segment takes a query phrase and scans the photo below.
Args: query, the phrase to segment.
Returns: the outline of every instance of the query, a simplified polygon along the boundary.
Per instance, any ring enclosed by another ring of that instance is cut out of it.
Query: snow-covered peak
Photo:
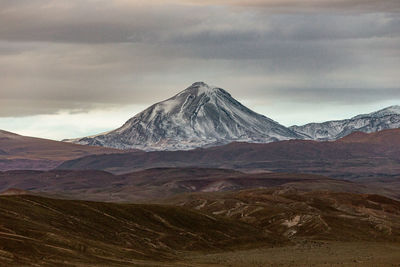
[[[135,148],[147,150],[183,150],[238,141],[255,142],[268,142],[298,138],[297,134],[276,122],[247,108],[233,98],[229,93],[222,89],[202,82],[196,82],[183,91],[168,99],[155,104],[130,119],[121,127],[106,134],[72,141],[76,143],[121,148]]]
[[[178,94],[178,96],[184,94],[192,94],[197,96],[204,95],[202,94],[209,95],[207,96],[213,95],[219,91],[223,91],[223,89],[213,86],[209,85],[204,82],[195,82],[189,87]]]
[[[368,133],[380,131],[386,129],[400,128],[400,106],[395,105],[367,114],[358,115],[349,119],[323,122],[324,123],[312,123],[301,126],[293,126],[289,128],[293,130],[298,134],[301,135],[306,139],[323,140],[335,140],[357,131]]]
[[[161,112],[170,114],[179,111],[181,111],[194,103],[198,103],[215,102],[218,93],[226,94],[230,96],[227,92],[222,89],[214,86],[211,86],[203,82],[196,82],[189,87],[172,97],[168,99],[155,104],[151,107],[154,111],[154,113],[159,113]],[[206,99],[199,100],[204,97]]]
[[[204,82],[200,81],[198,82],[193,83],[190,87],[185,90],[187,90],[191,88],[200,87],[213,88],[213,86],[211,86]]]
[[[366,117],[371,117],[378,118],[386,116],[395,115],[400,115],[400,106],[398,105],[394,105],[368,114],[364,114],[358,115],[352,118],[353,119],[358,119]]]

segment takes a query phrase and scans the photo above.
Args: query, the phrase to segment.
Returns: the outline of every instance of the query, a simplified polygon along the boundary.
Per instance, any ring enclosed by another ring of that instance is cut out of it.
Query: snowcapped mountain
[[[400,128],[400,106],[391,106],[384,109],[371,113],[358,115],[350,119],[331,121],[320,123],[311,123],[301,126],[291,126],[290,129],[294,131],[305,139],[320,140],[335,140],[343,137],[353,132],[358,131],[368,133],[380,131],[386,129]]]
[[[66,141],[81,144],[126,149],[136,148],[148,151],[155,150],[185,150],[202,147],[225,144],[235,141],[266,143],[281,140],[300,138],[295,132],[264,116],[256,113],[247,108],[233,98],[229,93],[222,89],[208,85],[202,82],[197,82],[171,98],[153,105],[130,119],[121,127],[115,130],[99,135],[77,139],[71,139]]]

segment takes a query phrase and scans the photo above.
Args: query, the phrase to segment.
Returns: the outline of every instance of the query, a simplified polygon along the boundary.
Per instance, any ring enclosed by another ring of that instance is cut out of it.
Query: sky
[[[119,127],[128,119],[152,104],[170,97],[199,80],[223,88],[244,105],[287,126],[347,118],[363,113],[368,113],[400,102],[400,1],[392,0],[161,0],[0,0],[0,129],[27,135],[59,140],[95,134]]]

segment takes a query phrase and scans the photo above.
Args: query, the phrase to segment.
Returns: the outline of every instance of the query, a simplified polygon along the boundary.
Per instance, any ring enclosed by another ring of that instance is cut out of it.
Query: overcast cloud
[[[109,119],[101,120],[107,110],[117,118],[116,122],[124,121],[146,106],[171,96],[193,83],[200,80],[224,88],[240,101],[259,112],[287,125],[348,117],[400,102],[400,15],[400,0],[315,0],[303,1],[251,0],[247,1],[231,0],[188,1],[180,0],[153,1],[103,0],[2,0],[0,6],[0,128],[25,134],[40,135],[31,127],[47,118],[46,126],[61,118],[70,126],[63,129],[63,134],[49,126],[46,137],[57,139],[111,129],[116,126]],[[72,123],[91,116],[98,125],[89,125],[77,132]],[[320,111],[317,118],[314,110],[318,105]],[[132,106],[131,114],[126,110]]]

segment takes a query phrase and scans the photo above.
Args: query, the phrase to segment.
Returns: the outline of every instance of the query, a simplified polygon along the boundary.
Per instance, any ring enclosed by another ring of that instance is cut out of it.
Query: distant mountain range
[[[220,88],[208,85],[203,82],[196,82],[180,93],[164,101],[155,104],[130,119],[121,128],[102,134],[82,138],[62,140],[78,144],[123,149],[139,149],[147,151],[164,150],[188,150],[197,148],[228,144],[232,142],[267,143],[284,140],[295,139],[317,140],[319,141],[336,140],[353,132],[358,131],[369,133],[385,129],[400,128],[400,106],[392,106],[373,113],[356,116],[350,119],[307,124],[302,126],[296,126],[286,127],[272,120],[249,109],[237,101],[226,91]]]
[[[304,173],[324,175],[332,178],[352,180],[357,179],[391,179],[400,176],[400,129],[390,129],[374,133],[365,133],[357,132],[335,141],[291,140],[263,144],[234,142],[226,145],[187,151],[159,151],[87,156],[62,163],[57,169],[80,170],[102,170],[119,174],[151,168],[168,167],[186,167],[219,168],[233,169],[245,172],[260,172],[264,171],[273,172]],[[397,198],[400,194],[396,193]]]
[[[292,130],[302,137],[304,139],[325,141],[328,140],[336,140],[357,131],[369,133],[380,131],[386,129],[400,128],[400,106],[391,106],[384,109],[372,113],[359,115],[349,119],[341,120],[329,121],[321,123],[311,123],[301,126],[292,126],[288,128]]]

